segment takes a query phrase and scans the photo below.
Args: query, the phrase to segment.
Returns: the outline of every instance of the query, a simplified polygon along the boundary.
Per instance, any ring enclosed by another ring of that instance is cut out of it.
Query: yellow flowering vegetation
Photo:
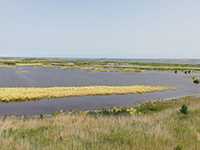
[[[12,88],[0,88],[0,101],[5,102],[12,102],[29,101],[40,100],[46,98],[50,99],[51,98],[61,98],[68,97],[89,96],[99,96],[117,94],[140,94],[148,92],[163,91],[169,90],[170,89],[175,91],[176,87],[172,87],[148,86],[134,85],[136,86],[96,86],[76,87],[59,87],[39,88],[26,88],[22,87]]]
[[[127,112],[131,114],[135,114],[137,110],[134,108],[129,108],[131,109],[126,109]]]
[[[0,68],[5,68],[16,69],[16,67],[10,66],[6,66],[0,65]]]
[[[20,71],[15,71],[18,73],[22,73],[29,72],[27,70],[24,70]]]
[[[32,66],[39,65],[43,65],[43,63],[16,63],[16,66]]]

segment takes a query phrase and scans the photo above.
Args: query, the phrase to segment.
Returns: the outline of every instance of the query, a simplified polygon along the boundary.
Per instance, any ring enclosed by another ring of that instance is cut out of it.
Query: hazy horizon
[[[54,56],[56,55],[48,56],[21,56],[17,55],[19,56],[14,56],[10,55],[6,56],[7,55],[3,56],[1,54],[0,58],[34,58],[32,59],[37,58],[56,58],[54,59],[59,58],[57,59],[61,58],[66,59],[64,58],[69,59],[135,59],[135,60],[139,59],[137,60],[141,59],[145,59],[149,60],[147,59],[153,60],[155,59],[166,60],[164,59],[169,60],[167,59],[172,60],[200,60],[200,58],[198,57],[194,58],[196,57],[182,57],[178,58],[174,57],[97,57],[99,56],[94,57],[80,56],[81,57],[75,56]]]

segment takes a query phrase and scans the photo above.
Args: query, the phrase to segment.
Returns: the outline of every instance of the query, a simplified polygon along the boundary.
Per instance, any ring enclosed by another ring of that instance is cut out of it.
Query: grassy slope
[[[103,149],[107,150],[114,149],[135,149],[158,150],[172,150],[178,145],[182,145],[184,150],[197,150],[200,146],[200,97],[186,102],[189,109],[189,115],[177,114],[183,102],[177,103],[159,112],[138,116],[99,116],[95,117],[91,116],[67,115],[45,118],[43,120],[38,118],[30,119],[15,118],[3,119],[0,122],[0,131],[1,135],[0,142],[0,149],[42,149],[46,150],[53,149],[87,149],[85,150],[94,149]]]

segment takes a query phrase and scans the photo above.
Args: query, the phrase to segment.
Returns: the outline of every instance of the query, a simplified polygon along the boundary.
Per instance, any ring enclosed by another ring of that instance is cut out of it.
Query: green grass
[[[169,102],[158,103],[163,108],[151,113],[143,113],[140,115],[109,115],[111,116],[99,115],[95,116],[91,115],[76,115],[64,114],[46,118],[15,118],[7,117],[6,120],[3,116],[0,122],[0,149],[14,150],[17,149],[29,150],[40,149],[44,150],[55,149],[63,150],[67,149],[71,150],[76,149],[84,149],[91,150],[95,149],[100,150],[132,149],[160,150],[162,149],[167,150],[173,150],[176,148],[181,148],[185,150],[197,150],[200,146],[200,98],[191,99],[190,97]],[[187,115],[178,113],[182,105],[183,104],[187,104],[189,112]],[[148,102],[145,104],[153,104],[153,102]]]
[[[148,66],[164,66],[179,67],[200,67],[200,65],[198,64],[182,64],[176,63],[178,64],[172,63],[141,63],[137,62],[131,63],[133,62],[129,62],[129,64],[137,65],[141,66],[145,66],[143,65]]]

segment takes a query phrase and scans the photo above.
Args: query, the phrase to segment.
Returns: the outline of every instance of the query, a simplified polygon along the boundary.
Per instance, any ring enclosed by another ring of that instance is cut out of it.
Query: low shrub
[[[56,111],[52,113],[51,116],[55,116],[59,115],[57,111]]]
[[[183,150],[183,146],[179,144],[173,149],[176,150]]]
[[[16,63],[14,62],[3,62],[3,64],[10,65],[16,65]]]
[[[200,83],[200,80],[198,79],[194,79],[194,81],[192,82],[196,83]]]
[[[42,113],[40,113],[40,119],[43,119],[44,118],[44,114]]]
[[[188,109],[186,105],[184,104],[181,106],[180,113],[184,114],[188,114],[188,110],[186,109]]]

